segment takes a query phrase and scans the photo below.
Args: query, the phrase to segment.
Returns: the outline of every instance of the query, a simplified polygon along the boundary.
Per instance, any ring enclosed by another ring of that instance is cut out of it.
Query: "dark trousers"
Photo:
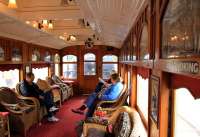
[[[93,104],[89,107],[87,112],[86,115],[86,119],[88,117],[92,117],[94,112],[97,105],[100,100],[99,99],[95,99],[97,100],[94,100]]]
[[[84,103],[84,105],[85,103],[88,109],[88,113],[87,111],[86,117],[88,117],[92,116],[94,111],[95,111],[96,105],[96,103],[98,99],[97,97],[99,92],[101,91],[104,84],[100,82],[99,82],[96,87],[94,92],[88,97]]]
[[[49,117],[53,116],[53,113],[49,111],[52,106],[54,106],[53,97],[51,92],[49,91],[50,92],[41,93],[40,95],[44,97],[44,99],[40,99],[40,103],[46,107],[48,115],[47,113],[48,118]]]
[[[101,90],[104,84],[100,82],[99,82],[96,87],[94,92],[97,93],[99,93]]]

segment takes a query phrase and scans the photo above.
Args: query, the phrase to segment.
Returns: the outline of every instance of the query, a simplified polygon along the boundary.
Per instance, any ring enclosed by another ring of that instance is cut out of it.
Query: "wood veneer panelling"
[[[79,89],[78,94],[87,94],[91,93],[94,89],[98,81],[98,77],[102,77],[102,57],[107,54],[113,54],[119,56],[119,49],[114,48],[112,47],[101,45],[97,45],[91,48],[87,48],[83,45],[78,45],[80,46],[72,46],[64,48],[61,52],[61,58],[65,55],[66,55],[70,54],[75,55],[78,57],[77,68],[77,80],[75,80],[78,84],[79,85]],[[85,53],[94,53],[96,56],[96,65],[97,65],[96,69],[97,75],[93,76],[84,76],[84,58],[83,58]],[[62,74],[62,71],[61,72]]]

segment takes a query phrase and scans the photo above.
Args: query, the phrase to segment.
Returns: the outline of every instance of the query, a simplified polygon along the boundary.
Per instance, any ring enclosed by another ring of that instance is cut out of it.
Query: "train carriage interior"
[[[0,137],[200,137],[200,37],[200,0],[0,0]]]

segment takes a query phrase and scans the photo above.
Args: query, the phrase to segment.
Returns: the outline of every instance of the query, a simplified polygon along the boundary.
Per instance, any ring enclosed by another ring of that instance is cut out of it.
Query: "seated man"
[[[52,93],[50,92],[51,90],[47,92],[42,92],[44,91],[40,90],[36,83],[33,82],[34,78],[35,78],[33,73],[31,72],[30,72],[26,74],[26,79],[22,81],[22,83],[20,87],[21,93],[24,96],[30,97],[34,97],[37,98],[40,102],[40,103],[46,107],[48,115],[48,121],[52,122],[56,122],[60,120],[54,116],[53,117],[53,112],[59,109],[55,107],[53,101]]]
[[[99,95],[101,95],[95,92],[92,93],[87,99],[84,103],[84,105],[83,105],[77,109],[72,109],[73,112],[83,114],[85,109],[88,108],[87,117],[93,116],[92,115],[95,109],[97,100],[109,101],[116,100],[120,94],[123,88],[123,84],[120,81],[120,79],[119,74],[115,73],[111,75],[111,82],[112,84],[107,88],[105,90],[100,97]]]

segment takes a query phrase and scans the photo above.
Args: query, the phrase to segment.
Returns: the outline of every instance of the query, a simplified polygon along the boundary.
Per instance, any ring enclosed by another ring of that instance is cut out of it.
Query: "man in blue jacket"
[[[119,74],[115,73],[111,75],[111,82],[112,84],[107,88],[105,90],[102,94],[103,95],[99,95],[99,93],[93,92],[87,99],[82,106],[77,109],[72,109],[73,112],[83,114],[85,109],[88,108],[87,117],[88,117],[92,116],[94,110],[96,106],[96,101],[98,100],[103,101],[101,100],[105,101],[109,101],[116,100],[119,96],[120,95],[123,88],[123,84],[120,81],[120,79]]]

